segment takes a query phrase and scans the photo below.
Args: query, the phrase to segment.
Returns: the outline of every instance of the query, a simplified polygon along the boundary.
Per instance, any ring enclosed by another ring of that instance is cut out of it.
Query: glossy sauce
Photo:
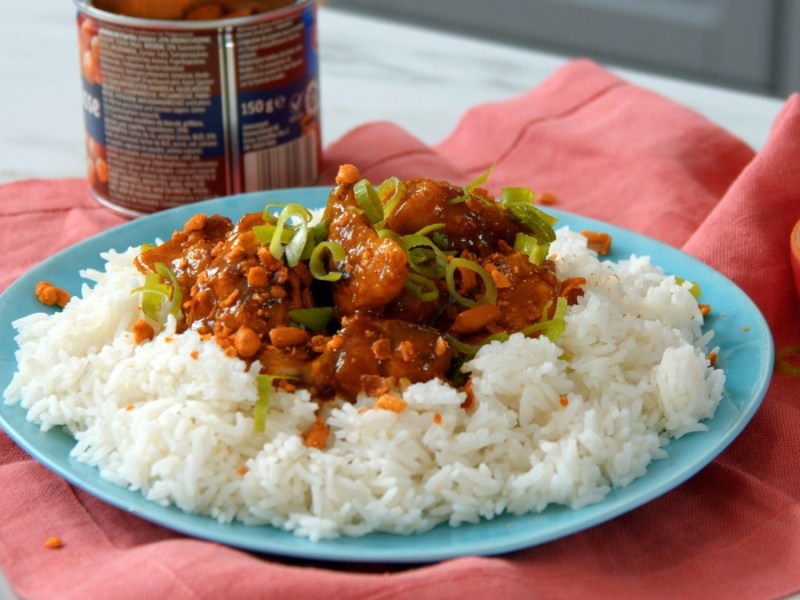
[[[486,192],[475,189],[469,200],[453,202],[464,190],[444,182],[416,178],[407,182],[405,196],[384,222],[395,233],[382,236],[358,207],[351,182],[340,182],[330,195],[324,215],[328,241],[342,245],[346,257],[339,265],[329,261],[328,268],[342,274],[334,283],[315,280],[304,261],[291,268],[273,256],[252,229],[264,223],[262,212],[245,215],[236,225],[224,217],[196,215],[166,243],[143,252],[136,262],[142,272],[153,270],[159,262],[172,268],[184,294],[179,329],[193,329],[216,340],[228,353],[250,361],[259,359],[264,374],[292,376],[319,398],[338,396],[352,401],[361,393],[378,396],[408,383],[453,377],[457,354],[449,339],[475,345],[497,332],[511,333],[551,317],[558,298],[564,296],[573,304],[581,293],[582,280],[559,280],[551,260],[537,266],[512,247],[516,233],[526,229]],[[397,238],[435,224],[443,224],[438,239],[443,251],[479,265],[495,281],[497,299],[492,304],[480,301],[487,285],[472,271],[460,269],[455,281],[460,295],[474,301],[466,305],[452,300],[443,279],[434,282],[439,294],[435,300],[422,300],[406,285],[411,271],[406,253]],[[312,308],[318,305],[334,307],[335,318],[325,331],[308,331],[292,320],[292,310]]]

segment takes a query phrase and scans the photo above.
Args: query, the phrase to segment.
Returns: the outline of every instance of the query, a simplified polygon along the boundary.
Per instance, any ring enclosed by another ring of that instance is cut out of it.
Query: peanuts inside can
[[[87,174],[94,196],[101,202],[122,213],[136,216],[215,197],[260,190],[314,185],[318,179],[321,154],[318,45],[316,35],[316,5],[315,1],[243,0],[159,2],[152,0],[76,0],[87,155]],[[182,5],[188,20],[164,20],[166,6]],[[149,4],[162,7],[156,19],[129,15],[146,9]],[[206,21],[190,12],[205,7]]]

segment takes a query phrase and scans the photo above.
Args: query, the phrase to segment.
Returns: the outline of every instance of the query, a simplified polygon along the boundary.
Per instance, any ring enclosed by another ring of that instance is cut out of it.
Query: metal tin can
[[[76,0],[78,24],[88,177],[94,196],[105,205],[132,217],[205,199],[258,190],[313,185],[318,179],[321,153],[318,54],[315,0],[296,1],[286,7],[245,17],[199,21],[158,20],[125,16],[99,9],[89,0]]]

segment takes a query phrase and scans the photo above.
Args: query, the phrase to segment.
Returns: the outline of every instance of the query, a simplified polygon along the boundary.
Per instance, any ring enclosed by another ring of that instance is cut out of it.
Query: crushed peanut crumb
[[[56,536],[52,536],[47,538],[44,543],[44,547],[50,549],[61,549],[64,545],[63,541],[60,537]]]
[[[406,402],[401,397],[387,393],[382,395],[381,395],[375,403],[374,408],[386,410],[398,413],[403,411],[406,407]]]

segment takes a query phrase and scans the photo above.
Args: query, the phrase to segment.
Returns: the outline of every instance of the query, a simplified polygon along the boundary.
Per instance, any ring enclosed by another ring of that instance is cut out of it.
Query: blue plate
[[[145,500],[141,495],[102,480],[96,469],[69,458],[75,440],[59,429],[44,433],[26,420],[23,408],[0,404],[0,424],[19,445],[41,463],[75,485],[121,509],[184,534],[250,550],[279,555],[321,560],[390,563],[423,563],[467,555],[493,555],[530,547],[587,529],[636,508],[677,487],[709,463],[733,441],[755,413],[767,389],[773,365],[773,347],[769,328],[756,306],[735,284],[708,266],[667,245],[617,227],[586,218],[548,209],[560,222],[575,230],[587,229],[607,231],[615,237],[612,259],[619,260],[632,254],[647,255],[666,271],[700,283],[704,298],[714,309],[706,324],[717,332],[713,343],[721,347],[717,363],[727,371],[724,396],[707,432],[687,435],[667,445],[668,457],[651,463],[647,474],[624,488],[614,489],[602,502],[577,510],[553,506],[541,513],[518,517],[505,515],[489,521],[454,528],[444,525],[416,535],[369,534],[363,537],[314,542],[271,527],[219,523],[208,517],[189,514]],[[48,259],[17,280],[0,298],[0,390],[8,385],[16,368],[12,321],[24,315],[43,310],[32,292],[37,281],[45,279],[75,294],[80,291],[79,269],[103,267],[98,253],[113,248],[121,251],[159,238],[166,239],[196,212],[220,213],[236,219],[246,212],[260,211],[266,202],[298,202],[314,208],[324,206],[329,188],[308,188],[241,195],[198,203],[144,217],[88,239]]]

